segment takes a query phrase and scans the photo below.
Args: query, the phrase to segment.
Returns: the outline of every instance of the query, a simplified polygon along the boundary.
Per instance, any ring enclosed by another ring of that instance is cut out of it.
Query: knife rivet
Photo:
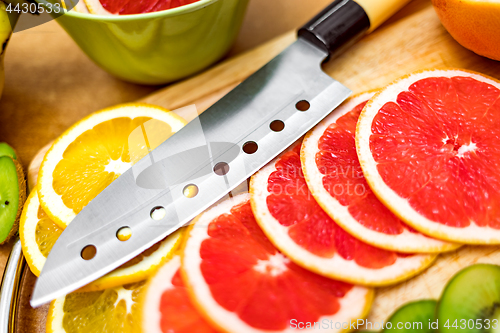
[[[310,104],[309,102],[305,100],[302,100],[296,103],[296,109],[300,111],[306,111],[310,108]]]
[[[152,219],[157,221],[162,219],[165,217],[166,213],[166,212],[165,208],[161,206],[156,206],[158,207],[155,207],[151,210],[150,215]]]
[[[93,245],[87,245],[82,249],[81,254],[82,259],[86,260],[90,260],[94,258],[96,254],[97,250],[95,246]]]
[[[226,175],[229,171],[230,167],[229,167],[228,163],[224,162],[220,162],[215,165],[213,170],[216,175],[222,176]]]
[[[258,149],[258,145],[256,142],[252,141],[247,141],[249,142],[244,143],[242,148],[245,153],[250,154],[254,154]]]
[[[275,120],[270,123],[270,129],[275,132],[279,132],[283,130],[285,126],[284,122],[280,120]]]
[[[197,195],[199,191],[197,186],[194,184],[189,184],[184,187],[183,192],[184,196],[188,198],[192,198],[196,196]]]
[[[130,227],[121,227],[117,232],[116,236],[121,242],[126,241],[130,239],[132,235],[132,231]]]

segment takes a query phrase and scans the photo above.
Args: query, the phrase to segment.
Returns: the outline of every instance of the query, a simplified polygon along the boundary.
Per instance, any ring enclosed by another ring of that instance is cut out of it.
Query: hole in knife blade
[[[82,249],[81,254],[82,259],[86,260],[90,260],[94,258],[96,254],[97,250],[95,246],[93,245],[87,245]]]
[[[302,100],[296,103],[296,109],[300,111],[306,111],[310,108],[310,104],[309,102],[305,100]]]
[[[192,198],[196,196],[197,195],[199,191],[197,186],[194,184],[189,184],[184,187],[183,192],[184,196],[188,198]]]
[[[116,236],[121,242],[126,241],[130,239],[132,235],[132,231],[130,227],[121,227],[117,232]]]
[[[256,142],[252,141],[249,141],[245,143],[242,148],[245,153],[250,154],[254,154],[258,149],[258,145]]]
[[[165,217],[166,213],[166,212],[165,208],[161,206],[156,206],[158,207],[155,207],[151,210],[150,215],[152,219],[157,221],[162,219]]]
[[[228,163],[224,162],[220,162],[215,165],[213,170],[215,174],[216,174],[220,176],[226,175],[229,171],[230,167],[229,167]]]
[[[279,132],[283,130],[285,126],[284,122],[280,120],[275,120],[270,123],[270,129],[275,132]]]

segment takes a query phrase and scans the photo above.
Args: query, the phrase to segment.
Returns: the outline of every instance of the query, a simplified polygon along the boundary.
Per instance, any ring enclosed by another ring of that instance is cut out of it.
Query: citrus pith
[[[141,323],[143,332],[152,333],[189,333],[193,332],[202,333],[216,333],[217,331],[213,328],[201,317],[190,301],[185,285],[180,276],[180,270],[181,262],[179,256],[175,256],[158,270],[148,281],[141,294]]]

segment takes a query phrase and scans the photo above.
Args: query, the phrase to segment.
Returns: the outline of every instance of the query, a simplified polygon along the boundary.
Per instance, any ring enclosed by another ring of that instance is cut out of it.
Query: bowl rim
[[[201,9],[221,0],[199,0],[193,3],[174,8],[155,12],[137,14],[117,15],[102,15],[87,13],[82,13],[72,10],[68,11],[64,8],[64,13],[60,16],[67,16],[82,19],[105,22],[120,22],[131,21],[148,20],[156,18],[172,17],[192,12]],[[41,4],[46,4],[50,2],[50,0],[35,0]],[[77,0],[81,2],[85,0]]]

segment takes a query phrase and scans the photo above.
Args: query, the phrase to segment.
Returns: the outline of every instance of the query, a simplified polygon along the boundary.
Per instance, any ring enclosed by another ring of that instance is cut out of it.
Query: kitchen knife
[[[321,63],[379,25],[405,4],[409,0],[336,0],[299,30],[297,41],[225,96],[219,101],[144,157],[107,187],[81,211],[63,232],[52,249],[37,281],[30,305],[35,307],[80,288],[125,263],[186,224],[249,177],[303,135],[347,98],[351,91],[321,71]],[[116,232],[124,227],[130,228],[132,235],[126,242],[119,239]],[[142,140],[147,143],[147,128],[132,132],[145,134]],[[94,251],[92,259],[83,255],[88,248]]]

